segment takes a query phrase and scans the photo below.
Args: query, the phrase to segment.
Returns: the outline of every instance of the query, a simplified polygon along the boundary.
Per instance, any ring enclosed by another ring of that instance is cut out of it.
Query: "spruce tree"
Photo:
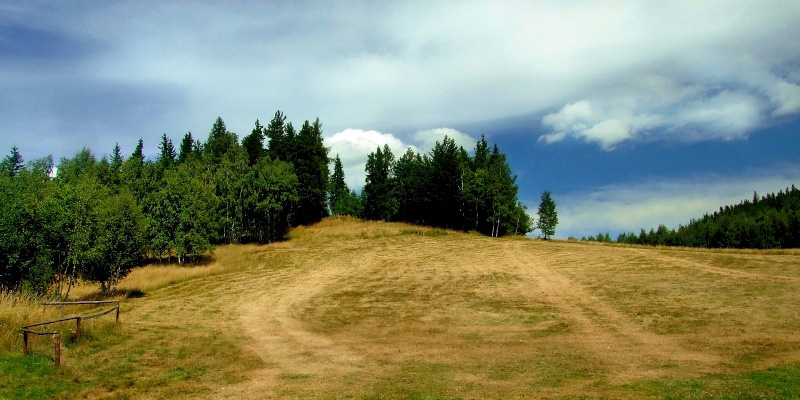
[[[454,140],[446,136],[442,142],[437,141],[434,148],[431,152],[431,167],[435,172],[431,177],[431,184],[437,194],[433,199],[433,210],[431,224],[447,228],[464,228],[459,222],[461,213],[460,201],[462,164],[459,157],[459,150],[456,146]]]
[[[328,215],[327,193],[329,176],[328,161],[328,151],[323,142],[321,125],[318,118],[313,124],[306,120],[296,138],[294,154],[291,158],[299,184],[299,199],[297,207],[296,222],[301,225],[314,223]]]
[[[245,136],[242,141],[242,145],[248,154],[249,165],[254,166],[258,161],[262,157],[266,154],[263,144],[264,138],[264,129],[258,120],[256,120],[254,128],[249,135]]]
[[[208,157],[208,161],[213,165],[217,165],[228,151],[238,145],[238,141],[235,134],[228,131],[222,118],[218,117],[212,127],[212,129],[204,146],[204,156]]]
[[[195,143],[193,138],[191,132],[187,132],[184,136],[181,142],[178,154],[177,161],[178,164],[181,164],[187,161],[194,153],[194,147]]]
[[[289,161],[287,157],[286,128],[285,124],[286,116],[279,110],[275,112],[275,113],[273,118],[264,130],[264,134],[269,141],[268,145],[267,154],[269,156],[274,160],[279,159],[285,161]]]
[[[545,241],[546,240],[555,233],[555,229],[558,222],[558,218],[556,210],[556,206],[549,191],[544,191],[541,197],[541,202],[538,211],[538,219],[537,226],[541,231],[544,236]]]
[[[366,175],[365,184],[362,194],[364,197],[364,217],[369,219],[389,221],[393,218],[397,210],[397,200],[394,196],[393,189],[393,178],[392,173],[394,166],[394,157],[388,145],[384,145],[382,150],[379,146],[375,152],[368,155],[368,158],[365,169]]]
[[[137,162],[143,163],[144,161],[143,146],[143,140],[140,138],[138,141],[134,151],[131,156],[131,159],[135,159],[139,161]]]
[[[24,161],[19,151],[18,147],[14,145],[11,150],[10,154],[4,159],[1,165],[4,172],[9,176],[13,177],[18,175],[20,171],[24,168]]]
[[[339,215],[345,214],[342,211],[342,204],[340,204],[350,192],[346,184],[344,174],[342,163],[338,154],[334,160],[334,170],[331,179],[331,185],[329,199],[329,203],[332,214]]]
[[[175,160],[176,154],[172,141],[167,136],[165,132],[162,136],[162,140],[159,146],[159,162],[163,169],[171,168]]]
[[[121,148],[117,142],[114,147],[112,151],[111,166],[113,172],[118,172],[119,169],[124,161],[123,157],[121,153]]]

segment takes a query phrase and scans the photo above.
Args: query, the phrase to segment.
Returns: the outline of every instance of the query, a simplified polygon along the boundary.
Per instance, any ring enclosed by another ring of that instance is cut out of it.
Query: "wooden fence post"
[[[81,317],[77,317],[76,320],[76,339],[80,339],[81,335],[81,325],[82,319]]]
[[[54,353],[55,355],[54,360],[56,365],[60,367],[61,365],[61,337],[60,333],[56,333],[54,336]]]
[[[23,330],[23,355],[26,356],[29,354],[28,343],[28,331],[24,329]]]
[[[119,324],[120,310],[120,305],[118,300],[117,304],[116,315],[116,324]]]

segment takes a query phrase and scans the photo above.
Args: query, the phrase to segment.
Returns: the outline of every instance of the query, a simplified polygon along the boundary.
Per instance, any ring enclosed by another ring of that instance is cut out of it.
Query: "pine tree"
[[[206,156],[211,165],[217,165],[228,151],[238,145],[238,141],[235,134],[228,131],[222,118],[218,117],[212,127],[212,129],[204,146],[204,156]]]
[[[426,224],[428,219],[426,211],[430,202],[428,186],[429,175],[427,171],[427,159],[414,152],[410,147],[398,160],[393,167],[394,180],[393,185],[393,192],[397,202],[398,210],[396,216],[397,220],[421,224]]]
[[[178,154],[177,161],[178,164],[181,164],[187,161],[194,154],[194,150],[195,142],[192,136],[191,132],[187,132],[184,136],[181,142]]]
[[[368,219],[390,221],[397,211],[397,200],[394,196],[393,191],[393,177],[394,157],[388,145],[384,145],[383,149],[378,147],[375,152],[368,155],[368,158],[365,169],[366,175],[365,184],[362,194],[364,197],[364,217]]]
[[[459,151],[453,139],[445,137],[442,142],[437,141],[431,153],[431,167],[435,172],[431,177],[431,184],[436,190],[437,194],[433,199],[433,210],[431,224],[447,228],[463,228],[459,222],[461,215],[460,199],[461,187],[462,166],[459,156]]]
[[[314,223],[328,215],[327,195],[329,174],[328,163],[328,151],[323,142],[321,125],[318,118],[313,124],[306,120],[294,141],[296,142],[292,157],[289,157],[294,166],[299,185],[299,197],[295,222],[302,225]],[[291,138],[287,135],[287,141]]]
[[[139,161],[137,162],[143,163],[144,161],[143,146],[143,140],[140,138],[138,141],[134,151],[131,156],[131,159],[135,159]]]
[[[334,160],[334,170],[331,179],[331,185],[329,198],[329,202],[331,213],[337,215],[343,215],[340,202],[345,200],[345,196],[349,195],[350,191],[346,184],[344,174],[342,163],[338,154],[337,154]]]
[[[488,144],[486,141],[484,136],[482,135],[480,140],[476,143],[475,154],[473,160],[473,168],[476,170],[482,168],[486,168],[487,166],[489,155]]]
[[[289,161],[288,157],[288,152],[286,140],[287,132],[287,127],[285,126],[286,116],[279,110],[275,112],[275,113],[273,118],[264,130],[264,134],[269,141],[267,153],[273,160],[279,159],[285,161]]]
[[[549,191],[544,191],[541,197],[541,202],[539,206],[537,227],[541,230],[544,235],[544,239],[546,240],[555,233],[555,229],[558,222],[558,218],[556,210],[556,206]]]
[[[256,120],[254,128],[250,134],[243,138],[242,145],[248,154],[249,164],[251,166],[255,165],[261,157],[267,155],[263,145],[264,139],[264,129],[260,124],[259,120]]]
[[[11,150],[10,154],[6,157],[0,165],[2,165],[2,169],[7,175],[12,177],[17,176],[24,167],[24,161],[19,151],[18,147],[14,145]]]
[[[165,132],[162,136],[162,140],[159,146],[160,155],[159,156],[159,162],[163,169],[171,168],[175,161],[176,153],[172,141],[167,136]]]
[[[114,147],[112,151],[111,166],[113,172],[118,172],[119,169],[124,161],[124,159],[121,153],[121,148],[117,142]]]

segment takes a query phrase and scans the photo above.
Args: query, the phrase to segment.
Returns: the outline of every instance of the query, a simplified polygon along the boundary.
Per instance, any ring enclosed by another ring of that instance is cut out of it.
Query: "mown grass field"
[[[498,239],[413,226],[329,218],[316,226],[294,229],[290,241],[263,246],[247,245],[218,247],[212,260],[203,266],[154,266],[138,269],[121,283],[122,325],[114,326],[112,317],[87,322],[85,337],[78,341],[65,340],[63,369],[52,367],[49,338],[33,342],[34,357],[22,358],[20,326],[62,313],[57,309],[45,309],[30,299],[6,297],[0,303],[0,398],[357,398],[799,398],[800,389],[800,251],[717,251],[634,247],[512,238]],[[96,288],[84,285],[73,290],[73,298],[96,298]],[[75,325],[67,323],[60,327],[68,338]]]

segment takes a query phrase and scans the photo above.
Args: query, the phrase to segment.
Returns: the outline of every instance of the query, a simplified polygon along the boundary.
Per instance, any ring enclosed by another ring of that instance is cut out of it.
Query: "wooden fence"
[[[53,324],[72,320],[76,320],[76,339],[80,339],[82,321],[95,318],[106,315],[116,310],[115,323],[119,324],[120,310],[120,304],[119,300],[109,300],[105,301],[86,301],[64,302],[46,302],[42,304],[45,306],[56,306],[89,305],[114,304],[114,306],[104,311],[86,316],[74,316],[22,326],[23,340],[23,355],[27,356],[29,353],[28,339],[30,335],[42,336],[47,335],[52,335],[54,340],[54,360],[57,366],[61,366],[61,336],[59,332],[42,332],[31,330],[31,328]]]

